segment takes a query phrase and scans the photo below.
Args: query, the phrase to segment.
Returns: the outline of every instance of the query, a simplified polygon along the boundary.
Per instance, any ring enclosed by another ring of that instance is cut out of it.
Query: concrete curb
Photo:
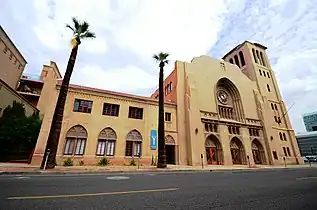
[[[236,169],[190,169],[186,170],[176,169],[154,169],[145,170],[147,169],[133,170],[128,170],[106,171],[108,170],[100,171],[48,171],[50,170],[44,171],[20,171],[22,172],[16,171],[0,171],[0,175],[63,175],[68,174],[66,175],[95,174],[134,174],[157,173],[191,173],[195,172],[199,173],[204,172],[225,172],[236,173],[251,172],[268,171],[287,170],[292,171],[290,170],[307,169],[311,169],[315,167],[306,167],[304,168],[268,168]]]

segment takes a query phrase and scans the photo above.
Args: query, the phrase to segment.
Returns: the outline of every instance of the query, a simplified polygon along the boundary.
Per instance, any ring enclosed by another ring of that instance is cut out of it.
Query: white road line
[[[317,177],[299,177],[301,178],[296,178],[296,180],[304,180],[317,179]]]

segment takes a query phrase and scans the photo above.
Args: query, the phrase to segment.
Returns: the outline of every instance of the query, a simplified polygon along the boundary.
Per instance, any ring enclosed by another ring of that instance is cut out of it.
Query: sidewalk
[[[263,170],[286,169],[299,169],[310,168],[309,164],[299,165],[289,165],[286,167],[283,165],[276,166],[266,165],[261,165],[253,166],[250,168],[246,165],[229,166],[217,165],[207,165],[202,168],[202,166],[192,166],[174,165],[170,165],[165,169],[159,169],[154,166],[140,166],[140,169],[136,166],[104,166],[106,167],[98,166],[73,166],[67,167],[61,166],[57,166],[53,169],[43,171],[37,166],[32,166],[27,164],[7,163],[0,163],[0,175],[3,174],[71,174],[94,173],[131,173],[154,172],[201,172],[214,171],[218,172],[225,171],[254,171]],[[317,168],[317,164],[312,164],[311,168]]]

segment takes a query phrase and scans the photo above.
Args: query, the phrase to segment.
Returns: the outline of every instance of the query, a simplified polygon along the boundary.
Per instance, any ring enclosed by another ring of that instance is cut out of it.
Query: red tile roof
[[[141,96],[125,93],[113,91],[101,89],[95,88],[79,85],[74,84],[70,84],[69,87],[71,88],[83,90],[96,92],[106,94],[117,96],[130,98],[133,99],[141,100],[151,102],[158,102],[158,99],[151,98],[149,97]],[[169,101],[165,101],[165,104],[176,105],[176,103]],[[58,85],[61,85],[62,81],[63,80],[58,80]]]

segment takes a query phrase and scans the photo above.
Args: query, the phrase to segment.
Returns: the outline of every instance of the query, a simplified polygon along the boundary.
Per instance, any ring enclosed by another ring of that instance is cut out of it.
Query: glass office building
[[[301,155],[302,156],[306,156],[317,155],[317,132],[315,131],[313,132],[308,132],[300,134],[297,134],[296,137],[299,147]]]
[[[312,112],[314,113],[308,113],[303,115],[303,119],[307,132],[317,131],[317,112]]]

